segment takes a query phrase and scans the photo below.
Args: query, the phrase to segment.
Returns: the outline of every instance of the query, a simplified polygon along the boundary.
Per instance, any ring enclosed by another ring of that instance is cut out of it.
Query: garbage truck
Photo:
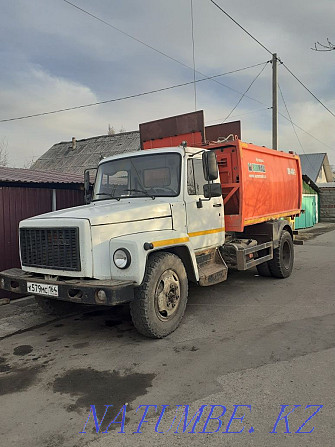
[[[21,269],[13,268],[0,273],[0,287],[8,291],[34,295],[38,304],[48,313],[61,313],[81,304],[89,305],[112,306],[129,303],[133,324],[140,333],[150,338],[163,338],[175,330],[181,322],[187,303],[189,281],[205,287],[227,281],[229,268],[241,271],[256,267],[259,275],[286,278],[291,275],[294,261],[293,232],[289,220],[300,213],[302,194],[302,177],[299,157],[293,153],[278,151],[243,142],[234,135],[209,141],[191,129],[178,131],[179,116],[174,119],[173,129],[164,130],[164,122],[158,125],[151,126],[153,138],[142,139],[141,150],[103,158],[99,163],[93,187],[87,171],[85,175],[86,205],[52,212],[20,221],[19,229]],[[174,144],[166,146],[167,140]]]

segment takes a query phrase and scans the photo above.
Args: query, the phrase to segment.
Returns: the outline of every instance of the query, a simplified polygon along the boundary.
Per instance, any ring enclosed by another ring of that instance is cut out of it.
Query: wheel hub
[[[173,316],[177,309],[179,304],[180,294],[180,284],[179,279],[177,275],[173,270],[169,269],[164,272],[158,280],[155,295],[156,310],[158,315],[160,319],[166,320]]]
[[[283,255],[282,257],[284,266],[287,270],[289,268],[291,260],[291,250],[289,245],[286,241],[283,246]]]

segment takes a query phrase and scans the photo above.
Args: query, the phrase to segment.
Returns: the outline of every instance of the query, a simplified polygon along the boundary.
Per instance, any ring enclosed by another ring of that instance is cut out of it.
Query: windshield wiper
[[[134,192],[138,192],[143,193],[147,196],[152,198],[154,201],[155,197],[155,196],[151,194],[149,194],[146,190],[142,189],[126,189],[123,191]]]
[[[96,196],[101,196],[101,195],[110,197],[111,198],[119,201],[120,199],[120,197],[113,197],[115,196],[111,193],[110,193],[100,192],[102,193],[97,193]]]

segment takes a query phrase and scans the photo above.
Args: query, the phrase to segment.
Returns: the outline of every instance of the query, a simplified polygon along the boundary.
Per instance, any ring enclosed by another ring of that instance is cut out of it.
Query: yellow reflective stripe
[[[208,230],[200,231],[196,232],[188,233],[189,237],[195,237],[210,234],[226,231],[225,230],[224,226],[219,228]]]
[[[195,232],[189,233],[188,234],[189,237],[185,237],[179,238],[169,239],[152,242],[153,246],[156,247],[179,244],[185,242],[189,242],[189,238],[191,237],[195,237],[204,235],[217,233],[225,231],[225,227],[221,227],[219,228],[213,229]]]
[[[164,246],[169,245],[173,245],[189,241],[189,237],[184,237],[182,238],[170,239],[158,241],[152,242],[153,246],[156,247]]]
[[[251,219],[247,219],[244,221],[244,225],[254,224],[263,222],[269,220],[277,219],[283,217],[289,217],[298,213],[299,213],[299,210],[293,210],[289,213],[283,213],[275,215],[263,217],[261,218]]]

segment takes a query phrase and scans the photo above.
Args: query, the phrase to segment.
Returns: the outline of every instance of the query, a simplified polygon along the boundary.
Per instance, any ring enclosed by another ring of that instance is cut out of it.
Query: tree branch
[[[318,41],[315,43],[313,48],[310,48],[314,51],[331,51],[335,50],[335,44],[333,44],[327,37],[327,44],[323,44]]]

